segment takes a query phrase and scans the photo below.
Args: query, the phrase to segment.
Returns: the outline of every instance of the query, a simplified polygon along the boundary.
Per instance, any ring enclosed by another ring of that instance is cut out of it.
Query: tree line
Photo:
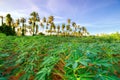
[[[54,16],[49,16],[48,18],[44,17],[41,20],[38,13],[36,12],[32,12],[30,15],[30,19],[29,17],[28,21],[23,17],[19,19],[14,20],[11,16],[10,14],[7,14],[5,18],[5,24],[3,21],[4,17],[2,16],[0,16],[1,20],[2,27],[1,25],[0,28],[0,32],[2,32],[8,35],[11,34],[11,35],[26,36],[24,35],[28,32],[34,36],[35,35],[45,34],[54,35],[70,36],[85,36],[89,35],[89,33],[86,28],[87,27],[81,26],[76,24],[76,22],[71,22],[71,19],[69,19],[67,20],[67,24],[63,23],[61,25],[59,24],[55,24],[54,19],[55,19]],[[40,31],[40,27],[41,27],[43,31],[42,32],[38,32]]]

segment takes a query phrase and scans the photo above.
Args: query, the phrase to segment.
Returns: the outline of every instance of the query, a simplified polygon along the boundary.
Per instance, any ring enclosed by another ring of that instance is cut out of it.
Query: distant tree
[[[26,31],[25,26],[26,19],[25,18],[21,18],[22,28],[22,36],[26,35],[25,34],[25,29]]]
[[[40,21],[39,14],[37,12],[33,12],[30,14],[31,18],[30,19],[33,25],[33,37],[35,34],[35,30],[36,22],[39,22]]]
[[[36,35],[38,32],[38,25],[36,25]]]
[[[59,35],[60,31],[60,25],[58,25],[57,28],[57,32]]]
[[[25,32],[28,31],[34,36],[36,34],[38,34],[39,28],[39,26],[40,25],[42,29],[43,27],[43,32],[45,28],[46,29],[45,31],[51,34],[53,33],[57,33],[59,35],[60,32],[62,36],[63,35],[78,36],[85,36],[89,35],[89,33],[86,28],[87,27],[82,26],[81,28],[81,26],[76,24],[76,22],[72,22],[71,24],[71,19],[67,19],[67,23],[66,24],[62,24],[61,28],[60,25],[56,26],[56,24],[54,22],[54,16],[49,16],[48,19],[45,17],[42,18],[42,21],[40,21],[40,18],[38,13],[37,12],[33,12],[29,15],[32,17],[30,17],[28,22],[29,24],[29,26],[26,25],[26,28],[25,25],[26,19],[25,18],[17,19],[15,23],[11,16],[12,15],[8,14],[6,15],[6,27],[7,26],[11,27],[13,30],[14,33],[16,29],[15,29],[15,28],[19,26],[20,22],[22,23],[22,28],[21,25],[19,29],[18,27],[17,30],[19,30],[17,33],[19,32],[20,35],[22,31],[22,35],[25,35]],[[1,20],[2,25],[3,25],[5,26],[3,23],[3,16],[0,16],[0,17],[2,21]],[[1,26],[2,27],[1,29],[1,33],[3,30],[3,26]],[[36,22],[39,22],[39,25],[38,26],[38,23]]]
[[[86,37],[87,30],[84,26],[80,29],[82,30],[82,35],[85,35]]]
[[[50,29],[50,33],[55,32],[56,26],[53,21],[52,23],[51,21]]]
[[[64,36],[64,34],[65,24],[63,22],[62,27],[62,32]]]
[[[44,23],[48,22],[46,21],[46,17],[43,17],[43,21],[42,19],[43,23]]]
[[[33,26],[32,28],[33,24],[32,26],[32,20],[33,19],[29,18],[28,22],[30,26],[29,25],[30,33],[31,34],[33,34],[32,30],[33,32]]]
[[[75,33],[77,29],[77,26],[75,22],[72,22],[72,26],[74,27]]]
[[[18,18],[16,21],[16,27],[18,27],[20,23],[20,20]]]
[[[48,28],[49,24],[50,23],[46,22],[46,31]]]
[[[62,30],[64,33],[65,26],[64,22],[62,25]]]
[[[42,22],[43,22],[43,25],[44,26],[43,29],[45,28],[45,26],[47,26],[47,23],[46,24],[47,20],[46,20],[46,17],[43,17]],[[44,30],[43,31],[44,31]]]
[[[42,29],[44,29],[44,25],[41,21],[40,24],[40,25]]]
[[[48,23],[52,23],[54,20],[54,16],[49,16],[48,19]]]
[[[66,25],[67,35],[69,35],[70,27],[70,25]]]
[[[47,23],[48,21],[48,25],[50,25],[50,30],[49,31],[50,33],[54,32],[56,27],[54,23],[54,16],[49,16],[48,19]],[[53,32],[53,30],[54,30],[54,31]]]
[[[13,20],[10,14],[7,14],[6,17],[6,24],[7,26],[11,26],[12,20]]]
[[[12,36],[16,35],[15,31],[13,31],[12,27],[9,26],[5,24],[3,24],[0,28],[0,33],[3,33],[7,35],[7,36],[12,35]]]
[[[16,23],[15,25],[14,20],[12,20],[11,25],[12,28],[15,33],[15,31]]]
[[[3,16],[0,16],[1,20],[1,25],[3,25]]]
[[[71,22],[71,19],[69,19],[67,20],[68,24],[69,26]]]

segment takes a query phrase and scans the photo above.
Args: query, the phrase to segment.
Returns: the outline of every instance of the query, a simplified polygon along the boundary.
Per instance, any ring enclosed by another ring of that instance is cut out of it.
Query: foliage
[[[72,19],[68,19],[66,24],[64,23],[61,24],[63,25],[57,25],[54,21],[55,19],[53,15],[52,17],[52,15],[48,17],[48,19],[45,17],[42,18],[42,20],[37,12],[33,12],[30,14],[30,18],[28,19],[27,19],[23,17],[20,19],[14,20],[11,15],[12,14],[7,14],[5,18],[6,19],[4,24],[3,20],[4,22],[4,16],[0,16],[2,27],[6,22],[6,25],[13,28],[14,29],[13,31],[17,33],[18,36],[22,35],[23,36],[29,34],[35,36],[35,35],[39,35],[39,33],[41,33],[49,35],[55,35],[70,36],[88,36],[89,34],[89,33],[86,28],[87,27],[79,25],[74,22],[73,23],[72,25],[71,20]],[[22,25],[21,27],[20,23],[21,21]],[[40,29],[42,28],[42,33]],[[28,24],[25,23],[30,23]],[[3,28],[6,29],[8,28]]]
[[[7,36],[10,35],[16,35],[15,31],[13,30],[11,26],[7,26],[5,23],[3,26],[0,26],[0,33],[3,33],[7,35]]]
[[[102,38],[104,37],[93,37],[95,36],[87,37],[71,37],[51,36],[45,36],[39,35],[41,36],[24,37],[26,36],[20,37],[16,36],[10,37],[12,36],[0,36],[0,79],[7,80],[5,79],[16,80],[65,80],[120,80],[120,38],[116,38],[109,36]]]

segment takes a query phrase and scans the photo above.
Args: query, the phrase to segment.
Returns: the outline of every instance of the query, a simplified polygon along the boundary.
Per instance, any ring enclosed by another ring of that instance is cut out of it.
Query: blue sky
[[[49,17],[47,16],[54,15],[55,17],[55,22],[56,24],[67,23],[66,19],[67,20],[69,18],[73,21],[74,21],[82,26],[86,26],[86,27],[91,34],[98,33],[107,33],[116,32],[116,31],[120,32],[120,0],[0,0],[0,15],[1,15],[5,16],[8,12],[9,13],[11,14],[13,18],[18,18],[23,17],[28,18],[30,13],[33,11],[34,11],[38,12],[40,17],[43,18],[44,16]]]

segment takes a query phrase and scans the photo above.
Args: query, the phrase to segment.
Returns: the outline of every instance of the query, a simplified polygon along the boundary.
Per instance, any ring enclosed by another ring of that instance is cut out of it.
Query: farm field
[[[0,0],[0,80],[120,80],[120,0]]]
[[[102,36],[100,37],[96,36],[80,37],[73,37],[53,36],[6,36],[2,34],[0,34],[0,80],[120,80],[120,35],[110,36]]]

